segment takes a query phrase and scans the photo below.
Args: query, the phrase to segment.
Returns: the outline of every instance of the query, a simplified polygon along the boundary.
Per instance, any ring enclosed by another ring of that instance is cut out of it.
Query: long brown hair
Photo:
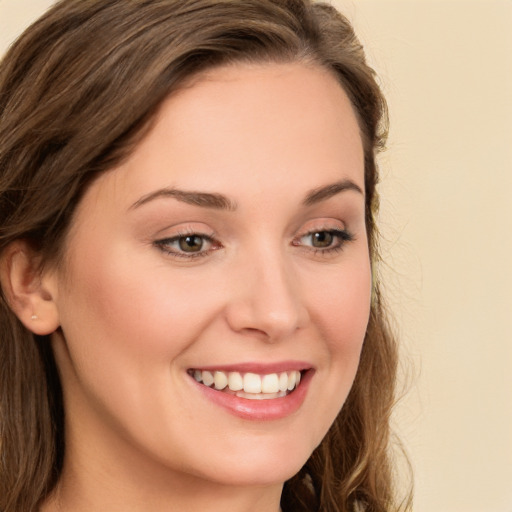
[[[349,96],[358,118],[365,154],[366,221],[373,264],[379,259],[374,218],[378,207],[376,153],[383,147],[386,133],[386,105],[371,68],[366,63],[363,50],[348,21],[330,5],[301,0],[61,0],[25,32],[11,48],[0,65],[0,255],[11,242],[20,239],[27,241],[40,252],[43,263],[58,261],[74,211],[88,184],[99,174],[114,167],[127,157],[151,126],[160,105],[174,91],[202,71],[232,62],[314,62],[331,71]],[[390,456],[389,416],[393,403],[398,350],[387,326],[380,297],[378,279],[374,276],[373,302],[358,373],[348,399],[324,440],[297,475],[284,484],[282,511],[349,511],[388,512],[408,508],[409,499],[396,505]],[[31,334],[13,314],[2,292],[0,304],[0,512],[33,512],[50,493],[59,479],[64,453],[64,413],[59,378],[48,339]]]

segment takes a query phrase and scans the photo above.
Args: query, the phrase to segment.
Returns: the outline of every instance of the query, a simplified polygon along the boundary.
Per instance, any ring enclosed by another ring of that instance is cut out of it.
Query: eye
[[[214,240],[213,235],[209,235],[198,233],[186,233],[182,234],[179,234],[173,237],[155,241],[154,243],[159,249],[172,256],[179,258],[192,258],[202,256],[207,256],[211,251],[220,247],[220,244]]]
[[[316,230],[305,234],[292,243],[294,245],[309,248],[316,252],[327,253],[341,250],[345,243],[355,240],[354,239],[353,235],[346,230],[336,229],[327,229],[325,230]]]
[[[184,252],[195,253],[200,252],[205,244],[204,238],[198,235],[194,234],[195,235],[189,235],[179,238],[178,241],[179,248]]]
[[[331,231],[322,231],[316,232],[307,236],[311,237],[311,244],[313,247],[322,248],[330,247],[335,241],[335,234]]]

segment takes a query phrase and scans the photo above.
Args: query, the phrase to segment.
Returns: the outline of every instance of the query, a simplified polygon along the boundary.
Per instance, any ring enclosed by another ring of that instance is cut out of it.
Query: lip
[[[208,371],[221,369],[225,371],[253,372],[262,374],[275,373],[288,370],[298,370],[303,372],[300,383],[295,389],[284,397],[262,400],[255,400],[243,398],[208,387],[198,382],[190,375],[190,380],[208,401],[222,408],[231,414],[244,420],[259,421],[271,421],[285,418],[296,412],[304,402],[315,371],[311,366],[300,363],[285,366],[282,362],[274,365],[267,364],[263,365],[249,363],[241,365],[232,366],[200,367]]]
[[[262,375],[297,370],[295,371],[311,370],[312,366],[310,363],[298,361],[281,361],[283,362],[269,363],[253,363],[249,362],[245,363],[227,365],[205,366],[198,366],[197,369],[214,372],[219,370],[225,372],[254,373]]]

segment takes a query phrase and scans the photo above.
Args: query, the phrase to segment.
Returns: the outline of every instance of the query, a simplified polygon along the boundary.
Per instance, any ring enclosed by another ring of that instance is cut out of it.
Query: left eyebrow
[[[310,191],[306,196],[303,203],[306,207],[328,199],[344,191],[352,190],[357,192],[364,196],[363,190],[354,182],[348,179],[340,181]]]

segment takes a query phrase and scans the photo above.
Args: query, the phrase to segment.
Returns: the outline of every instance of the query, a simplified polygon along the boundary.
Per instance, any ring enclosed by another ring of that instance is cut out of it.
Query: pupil
[[[313,234],[313,245],[316,247],[327,247],[331,245],[333,241],[333,235],[326,231],[322,231],[324,232],[318,232]]]
[[[180,238],[179,243],[180,249],[186,252],[196,252],[200,251],[203,245],[202,238],[196,235],[191,235]]]

